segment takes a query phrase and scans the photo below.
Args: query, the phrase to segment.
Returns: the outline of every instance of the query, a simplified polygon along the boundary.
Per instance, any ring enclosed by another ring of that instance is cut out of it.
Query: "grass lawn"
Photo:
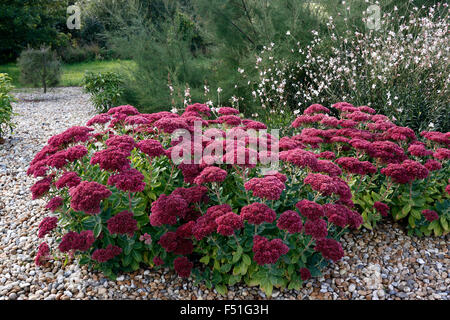
[[[134,63],[128,60],[111,60],[107,61],[96,61],[68,64],[62,64],[62,72],[60,86],[81,86],[81,82],[84,74],[87,71],[97,72],[116,71],[120,70],[122,68],[129,68],[133,67]],[[20,73],[16,63],[7,63],[9,64],[0,65],[0,73],[8,73],[13,80],[13,85],[18,88],[26,87],[30,87],[30,85],[20,83],[19,78]]]

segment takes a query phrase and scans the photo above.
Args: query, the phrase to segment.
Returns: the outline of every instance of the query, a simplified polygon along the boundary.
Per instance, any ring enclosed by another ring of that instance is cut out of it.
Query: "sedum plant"
[[[332,160],[342,169],[343,174],[342,178],[350,185],[353,193],[353,201],[364,219],[364,226],[370,229],[384,216],[391,214],[395,220],[407,219],[410,234],[420,235],[424,234],[440,236],[449,232],[450,214],[450,165],[450,132],[422,131],[418,137],[411,128],[394,125],[385,115],[376,114],[375,110],[367,106],[356,107],[346,102],[333,104],[331,110],[319,104],[310,105],[291,125],[296,134],[292,137],[294,143],[301,143],[304,148],[316,150],[327,159]],[[331,116],[332,112],[337,113],[337,117]]]
[[[156,268],[171,267],[182,277],[190,276],[225,295],[228,286],[241,282],[258,286],[270,297],[273,287],[299,289],[305,279],[320,275],[321,269],[343,257],[344,252],[339,241],[341,235],[351,229],[358,229],[363,222],[361,215],[354,210],[351,191],[346,181],[339,177],[340,169],[330,161],[321,161],[317,152],[304,150],[301,144],[289,137],[280,138],[267,132],[264,123],[240,118],[238,110],[228,107],[212,110],[205,104],[188,105],[181,115],[165,111],[151,114],[141,114],[133,106],[120,106],[95,116],[84,126],[73,127],[49,139],[48,143],[33,159],[27,173],[39,179],[31,188],[33,199],[48,198],[47,207],[52,213],[39,224],[39,238],[55,237],[59,247],[51,249],[45,241],[38,247],[36,265],[45,265],[52,259],[68,260],[78,257],[80,264],[88,264],[113,278],[119,271],[130,272],[144,265]]]

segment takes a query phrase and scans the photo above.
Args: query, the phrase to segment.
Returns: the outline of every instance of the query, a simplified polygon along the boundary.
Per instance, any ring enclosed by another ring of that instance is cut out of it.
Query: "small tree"
[[[44,88],[44,94],[47,90],[47,87],[56,85],[59,83],[61,74],[60,63],[56,56],[56,54],[47,47],[43,47],[39,49],[29,49],[22,51],[18,61],[18,65],[20,70],[20,78],[23,83],[30,84],[34,86],[40,86]]]

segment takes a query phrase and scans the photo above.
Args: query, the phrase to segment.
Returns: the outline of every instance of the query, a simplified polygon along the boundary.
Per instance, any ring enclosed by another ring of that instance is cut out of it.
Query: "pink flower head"
[[[305,234],[312,236],[312,238],[317,239],[315,240],[325,238],[328,234],[327,226],[327,222],[325,220],[321,219],[317,219],[313,220],[307,220],[304,225]]]
[[[432,222],[439,219],[439,216],[436,211],[431,210],[427,209],[422,211],[422,215],[424,216],[427,221]]]
[[[221,116],[217,119],[219,123],[224,124],[231,126],[237,126],[241,124],[241,120],[239,116],[231,115],[224,115],[222,116]]]
[[[329,222],[333,224],[342,228],[344,228],[348,225],[350,224],[350,218],[352,214],[352,210],[345,206],[340,204],[332,204],[328,203],[323,205],[324,210],[325,214],[327,217]]]
[[[372,143],[368,152],[371,157],[378,158],[382,160],[387,163],[397,163],[402,161],[407,158],[403,150],[400,146],[393,142],[389,141],[376,141]]]
[[[116,147],[123,150],[130,151],[134,149],[136,145],[135,141],[134,141],[133,137],[126,135],[114,135],[109,138],[105,142],[108,147]]]
[[[41,266],[42,265],[44,261],[48,260],[49,258],[50,249],[46,242],[44,242],[39,245],[37,255],[36,253],[35,263],[37,266]]]
[[[352,147],[358,150],[363,150],[365,151],[369,150],[372,144],[372,143],[364,139],[356,138],[354,138],[349,141],[349,142]]]
[[[267,176],[263,178],[253,178],[244,184],[245,189],[248,191],[253,191],[253,195],[260,198],[270,200],[277,200],[280,198],[281,194],[286,187],[284,183],[274,176]]]
[[[270,171],[265,173],[266,176],[273,176],[275,177],[284,184],[287,180],[287,176],[278,172],[279,171]]]
[[[245,127],[246,129],[261,130],[267,129],[267,127],[264,123],[257,121],[251,120],[247,121],[243,120],[244,123],[245,121]]]
[[[320,252],[325,259],[331,260],[335,262],[339,260],[344,256],[344,252],[340,243],[336,240],[327,238],[322,238],[324,239],[318,239],[316,242],[315,251]]]
[[[217,218],[216,219],[215,221],[217,225],[217,232],[222,235],[225,236],[229,236],[233,235],[235,230],[237,230],[242,229],[244,225],[241,216],[238,215],[232,212],[229,212]]]
[[[300,148],[305,148],[305,145],[304,145],[299,141],[286,136],[284,137],[282,137],[279,141],[279,149],[284,151],[289,150]]]
[[[122,211],[109,219],[107,222],[107,228],[111,234],[128,234],[131,238],[134,234],[134,232],[138,230],[137,221],[133,217],[133,213],[128,211]]]
[[[339,166],[335,165],[333,162],[326,160],[318,160],[317,162],[317,166],[314,171],[317,172],[327,173],[330,176],[340,176],[342,173],[342,171]]]
[[[205,204],[208,200],[207,193],[208,189],[206,187],[202,186],[193,186],[195,187],[185,188],[178,188],[173,191],[172,194],[177,194],[183,197],[189,204],[196,203],[205,202]]]
[[[111,119],[111,117],[109,115],[105,114],[99,114],[97,115],[96,115],[92,118],[86,123],[86,126],[92,126],[95,124],[104,124],[110,121]]]
[[[317,113],[329,113],[330,111],[329,109],[320,104],[313,104],[304,110],[306,111],[302,112],[306,115],[311,115]]]
[[[73,188],[69,191],[71,198],[71,208],[77,211],[83,212],[87,214],[98,214],[101,210],[100,205],[101,201],[109,197],[113,193],[103,185],[96,182],[83,181],[77,186]]]
[[[433,157],[439,160],[445,160],[450,159],[450,149],[443,148],[439,148],[434,152]]]
[[[411,144],[408,149],[408,152],[412,155],[418,157],[422,157],[429,156],[433,154],[433,151],[429,150],[426,149],[424,145],[420,144]]]
[[[312,220],[316,220],[323,216],[324,216],[324,212],[323,207],[319,204],[309,200],[303,199],[296,204],[297,209],[299,210],[302,215],[308,219]]]
[[[184,118],[169,118],[165,117],[158,120],[154,123],[154,126],[159,129],[159,130],[169,134],[172,134],[175,130],[180,129],[189,130],[189,126]]]
[[[442,164],[440,162],[433,159],[428,159],[424,166],[430,171],[436,171],[442,169]]]
[[[130,105],[123,105],[115,107],[114,107],[108,110],[107,114],[110,115],[124,114],[127,115],[135,115],[139,114],[139,111],[134,107]]]
[[[190,221],[186,223],[177,228],[176,233],[177,238],[188,239],[192,238],[193,234],[193,228],[195,225],[195,221]]]
[[[137,145],[140,151],[146,154],[151,157],[157,157],[165,154],[165,151],[159,141],[152,139],[146,139],[148,140],[143,140],[138,142]]]
[[[336,156],[334,152],[329,151],[325,151],[323,152],[322,152],[316,155],[316,158],[321,158],[325,159],[330,160],[334,159]]]
[[[217,228],[216,219],[221,216],[227,213],[232,211],[232,209],[227,203],[222,205],[218,205],[208,208],[206,214],[198,218],[195,224],[192,229],[193,234],[197,240],[200,240],[216,231]]]
[[[255,225],[259,225],[264,222],[271,223],[276,220],[276,213],[270,208],[266,205],[261,203],[253,203],[246,206],[241,209],[241,215],[243,219],[248,221],[248,223]]]
[[[309,270],[310,269],[304,268],[302,268],[298,271],[300,272],[300,276],[303,281],[305,281],[311,278],[311,274]]]
[[[416,161],[410,160],[406,160],[402,163],[402,167],[404,167],[411,180],[422,180],[426,178],[428,176],[429,172],[427,168],[418,162]]]
[[[300,149],[297,149],[299,148],[287,151],[284,155],[280,154],[280,158],[285,161],[289,162],[299,167],[304,168],[308,167],[312,170],[316,169],[317,167],[317,161],[318,161],[314,153]]]
[[[151,121],[147,118],[141,115],[130,115],[132,116],[127,116],[124,121],[126,124],[133,125],[147,125],[151,123]]]
[[[376,110],[367,106],[362,106],[358,107],[358,110],[362,112],[365,112],[371,114],[375,114],[376,112]]]
[[[411,178],[407,173],[406,169],[400,164],[390,164],[385,168],[381,169],[381,174],[383,174],[387,176],[392,178],[394,182],[401,184],[405,184],[410,182]]]
[[[119,247],[111,244],[110,244],[104,249],[98,249],[94,251],[91,258],[96,261],[100,263],[106,262],[121,254],[123,249]]]
[[[345,115],[345,117],[354,121],[359,122],[363,122],[368,121],[371,117],[369,114],[362,112],[359,110]]]
[[[311,115],[301,115],[299,116],[292,122],[291,127],[293,128],[297,128],[303,126],[301,125],[305,125],[319,122],[326,117],[326,115],[321,113],[317,113],[319,114]]]
[[[54,229],[56,228],[58,219],[57,217],[45,217],[39,225],[39,229],[38,236],[39,238],[43,238],[43,237]]]
[[[69,162],[74,162],[72,161],[78,160],[82,158],[86,155],[87,155],[88,151],[86,147],[82,145],[77,145],[68,149],[67,149],[65,154],[66,158]]]
[[[164,264],[164,261],[158,256],[157,256],[153,258],[153,262],[155,265],[156,266],[160,266]]]
[[[261,236],[256,235],[253,240],[253,248],[254,256],[253,258],[259,265],[272,264],[276,263],[281,256],[288,253],[289,249],[288,246],[283,243],[281,239],[274,239],[270,241],[266,238]]]
[[[104,170],[111,171],[120,171],[126,169],[130,167],[130,160],[127,158],[130,156],[130,152],[126,150],[122,149],[118,147],[111,147],[104,150],[98,151],[93,155],[90,162],[92,165],[99,164],[100,168]]]
[[[70,188],[78,186],[81,182],[81,178],[78,176],[76,172],[66,172],[56,181],[55,186],[59,189],[66,187]]]
[[[293,233],[299,233],[302,229],[302,220],[298,213],[292,210],[288,210],[281,214],[277,222],[277,227],[282,230],[285,230],[292,234]]]
[[[194,179],[194,183],[199,185],[202,184],[214,182],[223,182],[225,179],[227,175],[226,171],[220,168],[214,166],[211,166],[204,168],[198,176]]]
[[[375,173],[377,170],[375,166],[368,161],[359,161],[358,159],[350,157],[343,157],[338,159],[334,160],[338,164],[347,172],[354,174],[364,175],[371,174]]]
[[[64,150],[60,151],[58,151],[58,152],[54,154],[49,156],[46,160],[46,164],[51,167],[57,168],[58,169],[62,169],[67,163],[66,151]]]
[[[49,178],[43,178],[35,183],[30,189],[32,193],[32,199],[34,200],[39,198],[45,194],[50,190],[51,183],[51,179]]]
[[[152,238],[150,234],[146,233],[142,234],[139,238],[139,240],[143,242],[147,245],[153,244],[152,243]]]
[[[52,211],[53,212],[57,210],[57,209],[63,205],[63,199],[59,196],[55,196],[57,197],[54,197],[47,203],[46,208]]]
[[[210,114],[210,109],[206,104],[196,103],[195,104],[187,106],[185,111],[188,112],[196,112],[204,115],[208,117],[212,114]]]
[[[236,109],[229,107],[221,107],[220,109],[219,107],[218,113],[222,115],[232,115],[239,114],[239,111]]]
[[[326,175],[318,174],[313,174],[311,173],[304,179],[304,183],[310,185],[312,189],[321,193],[327,196],[334,194],[339,195],[341,200],[345,201],[349,201],[352,197],[351,191],[349,187],[346,182],[341,179],[337,177],[331,177]]]
[[[450,145],[450,134],[449,132],[445,133],[434,131],[426,132],[428,131],[424,131],[420,133],[422,136],[428,140],[436,142],[443,145],[448,146]]]
[[[92,245],[95,241],[95,238],[92,230],[84,230],[77,236],[75,241],[73,245],[73,249],[76,250],[82,251],[84,252],[89,250]]]
[[[162,246],[167,252],[174,252],[172,253],[182,255],[191,254],[193,251],[193,244],[190,239],[182,238],[178,237],[176,233],[169,231],[162,236],[158,242],[158,244]]]
[[[112,175],[108,179],[108,185],[115,185],[117,189],[128,192],[140,192],[144,191],[146,184],[144,181],[145,178],[144,175],[137,170],[133,168],[127,169],[120,172],[118,174]]]
[[[91,128],[78,126],[75,126],[68,129],[62,133],[52,137],[48,140],[48,144],[53,147],[61,147],[71,143],[84,142],[88,140],[90,136],[90,132],[95,130]]]
[[[164,224],[174,225],[177,221],[177,217],[184,217],[188,210],[188,204],[186,200],[180,195],[176,194],[172,194],[168,196],[163,193],[157,200],[152,203],[151,209],[150,222],[152,226],[161,226]]]
[[[184,257],[179,257],[174,260],[174,268],[177,273],[180,277],[187,278],[189,277],[193,266],[193,263],[188,260],[188,258]]]
[[[333,104],[331,107],[336,109],[340,111],[342,111],[346,108],[356,108],[353,105],[347,102],[340,102]]]
[[[194,179],[202,172],[202,170],[198,164],[186,164],[182,163],[178,165],[178,167],[181,171],[183,175],[185,184],[186,183],[194,183]]]
[[[400,141],[405,141],[409,139],[414,141],[416,138],[415,134],[413,130],[407,127],[403,127],[396,126],[389,128],[384,134],[384,138],[389,140]]]
[[[381,216],[385,217],[388,216],[390,208],[388,208],[390,207],[386,204],[378,201],[374,203],[374,208],[375,208],[377,212],[379,212]]]

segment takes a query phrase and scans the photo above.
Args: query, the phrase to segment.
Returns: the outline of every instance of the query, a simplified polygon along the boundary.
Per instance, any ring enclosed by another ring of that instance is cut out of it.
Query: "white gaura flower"
[[[172,114],[173,113],[178,113],[178,109],[174,107],[171,109]]]

